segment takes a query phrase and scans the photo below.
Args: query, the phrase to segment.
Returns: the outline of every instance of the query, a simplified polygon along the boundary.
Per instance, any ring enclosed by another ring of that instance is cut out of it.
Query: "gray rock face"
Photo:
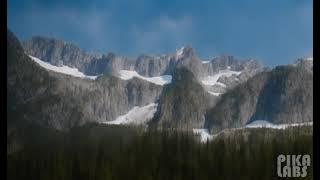
[[[28,41],[23,43],[24,50],[30,55],[37,57],[42,60],[50,63],[54,65],[59,65],[62,61],[63,64],[71,67],[75,67],[83,71],[84,71],[84,64],[89,63],[93,59],[101,58],[102,54],[88,54],[84,52],[79,48],[73,44],[64,42],[64,41],[51,38],[37,36]]]
[[[241,84],[223,95],[215,107],[208,111],[206,115],[206,121],[205,126],[209,128],[212,133],[226,128],[243,127],[248,123],[257,120],[265,120],[276,124],[287,123],[291,123],[308,122],[313,121],[313,74],[309,72],[305,69],[300,67],[282,66],[275,69],[269,72],[264,72],[257,75],[250,79],[246,82]]]
[[[313,73],[313,57],[308,57],[310,58],[301,58],[297,59],[293,65],[294,66],[296,66],[304,69],[311,73]]]
[[[203,63],[202,72],[202,77],[198,78],[202,81],[208,82],[208,79],[216,79],[213,77],[218,75],[217,84],[211,84],[205,83],[204,85],[205,89],[211,93],[216,94],[222,94],[240,84],[243,83],[258,73],[266,70],[262,65],[262,64],[257,61],[253,60],[241,60],[237,59],[232,56],[220,56],[222,57],[217,57],[207,63]]]
[[[155,102],[161,93],[162,87],[136,78],[129,81],[124,81],[114,77],[104,76],[98,79],[97,82],[93,81],[83,81],[83,79],[74,79],[73,77],[69,77],[69,82],[63,75],[55,74],[56,77],[59,78],[59,86],[55,90],[59,95],[67,93],[72,97],[68,97],[65,103],[69,103],[70,99],[81,107],[81,112],[83,121],[76,123],[82,124],[89,121],[96,122],[102,122],[114,120],[119,116],[126,113],[135,106],[144,106],[150,103]],[[48,110],[52,110],[52,107],[48,106]]]
[[[126,113],[135,106],[143,106],[156,101],[162,91],[162,87],[137,78],[127,81],[122,80],[112,76],[105,75],[100,77],[95,81],[91,80],[78,78],[45,70],[25,55],[19,43],[14,36],[9,34],[7,42],[8,46],[8,73],[8,81],[7,85],[8,93],[8,122],[24,119],[23,120],[58,129],[66,129],[89,122],[101,122],[113,120],[117,117]]]
[[[297,123],[308,122],[313,121],[313,74],[306,69],[301,68],[283,67],[277,67],[274,71],[270,72],[271,74],[260,95],[257,104],[256,111],[249,120],[252,121],[260,119],[267,120],[276,124],[287,123]]]
[[[238,71],[252,71],[250,70],[262,71],[263,69],[263,65],[259,62],[251,59],[249,60],[240,60],[232,56],[219,56],[221,57],[216,57],[209,62],[203,64],[204,68],[207,73],[207,75],[211,75],[216,73],[220,70],[231,69],[229,70]]]
[[[159,56],[154,56],[142,55],[135,59],[130,59],[110,53],[106,55],[102,54],[91,54],[83,51],[73,44],[51,38],[39,37],[34,37],[30,40],[23,43],[24,50],[28,54],[55,65],[65,65],[78,68],[81,71],[89,75],[114,74],[120,70],[136,70],[140,75],[150,77],[164,75],[172,75],[176,66],[182,67],[182,66],[194,73],[197,78],[215,74],[220,70],[226,69],[230,66],[231,70],[240,71],[249,71],[255,69],[261,69],[262,65],[256,61],[252,60],[243,61],[237,59],[232,56],[223,56],[215,58],[208,63],[204,64],[202,62],[197,56],[194,50],[190,46],[183,47],[172,54]]]
[[[193,73],[186,68],[182,67],[183,68],[177,68],[173,76],[173,83],[165,87],[159,100],[159,105],[156,113],[154,119],[150,123],[151,127],[155,126],[159,128],[169,128],[186,129],[199,128],[203,127],[204,121],[204,115],[206,110],[214,105],[216,98],[209,95],[198,82],[196,78]]]
[[[205,127],[209,129],[212,132],[217,132],[223,129],[230,128],[238,127],[242,127],[246,124],[253,113],[254,113],[259,94],[262,89],[264,84],[267,79],[266,73],[262,73],[257,75],[246,83],[242,84],[222,95],[221,99],[217,102],[216,106],[211,109],[207,111],[206,115]]]
[[[120,70],[134,70],[134,61],[128,59],[124,57],[113,55],[108,59],[108,65],[107,63],[106,72],[105,70],[104,74],[109,74],[114,75]]]
[[[185,47],[182,49],[182,53],[178,59],[177,66],[177,68],[183,68],[187,69],[193,73],[196,78],[200,78],[200,77],[204,76],[205,72],[204,71],[202,62],[195,54],[194,50],[190,47]]]
[[[205,63],[199,58],[191,47],[184,47],[171,54],[160,56],[141,55],[135,60],[113,54],[92,54],[84,52],[74,45],[60,40],[40,37],[35,37],[28,41],[23,43],[24,50],[12,33],[8,32],[8,84],[8,112],[10,120],[21,119],[57,129],[66,129],[89,122],[101,122],[113,120],[119,116],[126,113],[135,106],[142,106],[155,102],[159,103],[156,115],[150,123],[150,126],[170,128],[186,129],[207,127],[212,132],[227,128],[240,127],[254,120],[265,120],[275,123],[287,123],[312,121],[313,107],[313,60],[307,59],[299,59],[292,65],[268,71],[258,62],[254,60],[240,60],[232,56],[223,56],[217,57]],[[29,59],[26,54],[31,55],[57,66],[65,65],[76,68],[88,75],[97,75],[104,74],[95,81],[83,79],[47,71]],[[125,81],[115,77],[120,70],[130,70],[138,72],[142,76],[151,77],[163,75],[172,75],[173,79],[171,85],[159,86],[137,78]],[[219,77],[215,85],[205,85],[201,83],[204,78],[215,75],[225,70],[241,72],[241,74]],[[214,93],[221,93],[221,96],[215,96]],[[209,94],[209,90],[215,92]]]
[[[136,70],[139,74],[150,77],[159,76],[166,74],[172,74],[167,69],[169,68],[170,60],[171,57],[169,56],[153,56],[141,55],[136,59],[134,70]]]
[[[157,122],[160,126],[185,128],[198,127],[203,127],[204,121],[204,115],[208,107],[212,107],[219,98],[208,94],[199,83],[202,77],[215,74],[221,70],[228,68],[232,70],[243,71],[249,72],[246,76],[236,77],[221,77],[218,81],[230,86],[230,88],[254,75],[253,70],[259,71],[262,66],[255,61],[242,61],[230,56],[224,56],[213,59],[211,62],[204,64],[197,56],[194,50],[189,46],[181,48],[172,54],[160,56],[155,56],[141,55],[135,60],[133,60],[110,53],[106,55],[102,54],[95,55],[86,53],[74,45],[58,40],[47,38],[35,37],[23,44],[26,52],[31,55],[56,65],[66,65],[77,68],[81,71],[88,75],[98,75],[102,74],[111,75],[116,75],[119,70],[133,70],[144,76],[150,77],[164,75],[173,75],[174,79],[172,85],[166,86],[164,91],[161,96]],[[123,82],[114,78],[105,76],[96,82],[77,79],[75,80],[71,77],[67,77],[54,73],[48,73],[58,82],[52,87],[58,95],[63,94],[65,98],[59,103],[75,102],[79,107],[74,106],[71,108],[76,110],[81,109],[78,113],[81,120],[67,124],[61,119],[65,118],[68,111],[59,113],[62,117],[55,115],[48,120],[54,127],[61,128],[70,127],[75,124],[81,124],[87,121],[95,121],[99,122],[112,120],[124,113],[134,106],[154,102],[160,95],[162,87],[154,86],[138,79]],[[58,103],[42,111],[49,115],[52,112],[59,112],[59,108]],[[219,86],[210,88],[223,93],[225,90]],[[70,97],[65,97],[66,94],[70,94]],[[68,116],[73,116],[70,112]],[[171,109],[174,103],[174,109]],[[113,81],[110,85],[109,81]],[[184,91],[183,95],[179,95]]]

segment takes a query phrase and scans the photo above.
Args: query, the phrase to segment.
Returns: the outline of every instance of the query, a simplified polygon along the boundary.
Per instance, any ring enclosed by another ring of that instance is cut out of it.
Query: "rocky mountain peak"
[[[117,56],[113,53],[108,53],[107,55],[103,55],[104,58],[111,59],[115,58]]]
[[[34,37],[31,41],[25,43],[23,50],[19,42],[9,30],[7,40],[8,82],[7,86],[11,117],[18,115],[25,119],[50,127],[58,129],[66,129],[89,122],[101,122],[112,121],[122,115],[130,112],[133,108],[145,106],[149,104],[158,104],[155,116],[150,123],[162,127],[170,127],[183,129],[200,128],[208,128],[212,133],[217,129],[243,127],[249,122],[257,120],[265,120],[275,123],[296,123],[306,121],[312,121],[313,108],[313,76],[312,72],[313,58],[301,58],[297,60],[295,65],[279,67],[267,72],[262,72],[262,65],[257,61],[251,59],[247,60],[241,60],[232,56],[221,56],[205,63],[197,57],[193,48],[186,46],[167,56],[158,56],[146,55],[134,60],[111,53],[103,55],[100,57],[89,54],[63,41],[50,38]],[[60,73],[48,71],[27,56],[32,56],[56,66],[60,63],[66,66],[75,67],[86,75],[101,76],[94,81],[71,76],[67,76]],[[163,78],[163,75],[171,75],[169,84],[161,86],[150,83],[151,78]],[[122,79],[118,76],[122,70],[139,78]]]
[[[83,51],[78,47],[74,44],[65,42],[65,41],[58,39],[46,37],[38,36],[34,36],[29,40],[22,43],[23,47],[26,54],[36,57],[53,65],[58,65],[62,63],[70,67],[74,67],[84,71],[84,66],[88,63],[93,59],[101,58],[103,56],[97,53],[93,54],[87,53]]]
[[[241,71],[262,70],[264,66],[263,65],[262,63],[256,60],[251,58],[246,60],[242,60],[236,57],[228,55],[222,55],[212,59],[210,62],[210,64],[216,68],[213,69],[217,70],[222,69],[229,69],[237,71]]]
[[[293,66],[297,66],[298,67],[303,68],[310,72],[313,72],[313,57],[303,57],[305,58],[300,58],[296,60],[293,64]]]
[[[172,75],[174,68],[185,67],[195,74],[196,77],[201,77],[214,74],[221,70],[228,69],[238,71],[257,69],[263,66],[254,61],[242,61],[232,56],[226,55],[215,58],[207,63],[203,63],[199,57],[197,57],[195,50],[189,45],[183,46],[171,54],[159,56],[156,56],[143,54],[134,59],[130,59],[124,56],[120,56],[113,53],[103,54],[98,54],[88,53],[71,43],[66,43],[65,41],[57,39],[38,36],[35,36],[30,40],[23,43],[26,54],[36,57],[53,65],[58,66],[63,65],[79,69],[79,71],[83,72],[88,75],[112,74],[116,73],[120,70],[127,70],[136,71],[139,75],[150,77],[164,75]]]
[[[185,46],[181,47],[182,48],[176,50],[175,57],[177,60],[181,59],[190,58],[195,56],[195,50],[190,46]]]
[[[314,64],[313,63],[313,57],[304,57],[302,58],[298,58],[295,62],[295,64],[304,63]]]

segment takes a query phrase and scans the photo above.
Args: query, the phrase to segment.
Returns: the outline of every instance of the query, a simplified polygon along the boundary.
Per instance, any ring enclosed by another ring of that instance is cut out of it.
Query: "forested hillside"
[[[72,129],[69,133],[42,129],[37,127],[31,126],[23,132],[19,132],[24,136],[26,144],[23,149],[8,156],[8,179],[44,179],[48,180],[55,179],[63,180],[78,179],[98,179],[104,180],[115,179],[179,179],[183,180],[194,179],[264,179],[268,180],[277,178],[276,166],[277,162],[276,158],[280,153],[289,154],[310,154],[312,159],[312,127],[298,127],[281,130],[259,129],[246,129],[220,135],[210,142],[204,143],[197,141],[191,133],[174,131],[156,131],[142,132],[143,129],[117,126],[105,126],[90,124],[82,127]],[[312,179],[312,168],[309,166],[307,179]]]

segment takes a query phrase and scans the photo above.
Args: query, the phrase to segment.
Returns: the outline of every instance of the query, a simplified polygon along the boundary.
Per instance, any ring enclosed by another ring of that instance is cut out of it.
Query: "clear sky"
[[[16,34],[20,40],[25,40],[37,35],[55,37],[75,44],[87,51],[95,51],[104,53],[113,52],[117,54],[133,57],[143,53],[150,54],[161,54],[174,52],[178,48],[184,45],[189,45],[193,47],[201,58],[208,59],[218,55],[232,55],[242,58],[256,58],[269,66],[292,63],[297,57],[312,56],[313,46],[313,9],[312,0],[203,0],[199,1],[175,0],[100,0],[93,1],[86,0],[7,0],[8,28]]]

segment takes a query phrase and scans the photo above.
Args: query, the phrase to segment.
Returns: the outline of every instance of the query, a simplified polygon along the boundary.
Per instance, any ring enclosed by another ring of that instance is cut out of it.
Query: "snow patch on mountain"
[[[313,61],[313,57],[308,57],[304,60],[310,61]]]
[[[84,78],[93,79],[93,80],[97,78],[99,76],[88,76],[79,71],[77,68],[72,68],[64,65],[60,67],[56,66],[53,65],[47,62],[43,61],[36,57],[29,55],[29,56],[31,59],[42,67],[48,70],[64,74],[70,75],[76,77]]]
[[[225,88],[227,87],[224,83],[218,82],[216,82],[216,86],[217,85],[221,86]]]
[[[211,76],[204,77],[201,81],[202,84],[206,86],[220,86],[224,88],[228,87],[223,83],[219,82],[218,83],[219,78],[223,76],[229,77],[233,75],[237,75],[237,76],[241,74],[243,72],[241,71],[233,71],[229,69],[232,67],[228,66],[228,68],[224,70],[221,70],[217,73]],[[211,90],[208,90],[208,93],[215,96],[219,96],[223,93],[219,92],[215,92]]]
[[[296,123],[286,124],[274,124],[264,120],[257,120],[253,122],[249,124],[248,123],[245,127],[233,128],[225,129],[215,134],[210,134],[208,130],[209,129],[193,129],[193,133],[196,135],[200,135],[200,138],[201,142],[207,142],[207,140],[211,140],[221,134],[227,132],[231,131],[244,129],[249,128],[265,128],[274,129],[283,130],[289,127],[306,126],[312,126],[313,124],[313,122]]]
[[[172,77],[171,75],[167,75],[152,77],[146,77],[142,76],[135,71],[125,70],[120,70],[118,73],[118,77],[124,80],[128,80],[134,78],[132,77],[136,77],[150,82],[159,85],[163,85],[171,83],[172,79]]]
[[[220,77],[223,76],[229,77],[233,75],[237,75],[237,77],[240,73],[241,75],[241,71],[234,71],[228,69],[224,70],[221,70],[216,74],[212,76],[208,76],[202,79],[202,84],[210,86],[212,86],[218,83],[220,82],[217,82]]]
[[[216,96],[219,96],[223,93],[217,93],[212,91],[208,91],[209,94]]]
[[[211,62],[212,61],[202,61],[202,64],[207,64]]]
[[[179,48],[181,49],[176,50],[176,54],[174,55],[176,55],[176,59],[178,59],[182,57],[184,51],[184,47]]]
[[[313,123],[313,122],[298,123],[286,124],[274,124],[264,120],[256,120],[251,123],[246,125],[246,128],[263,128],[280,129],[285,129],[289,127],[301,126],[305,126],[305,125],[309,126],[311,125],[312,127]]]
[[[211,140],[213,137],[213,135],[210,135],[209,131],[207,130],[209,129],[193,129],[193,133],[196,135],[200,135],[200,141],[203,142],[207,142],[207,140]]]
[[[106,124],[113,124],[117,125],[126,124],[132,124],[139,125],[144,124],[153,118],[155,112],[156,112],[158,104],[152,103],[145,106],[140,107],[136,106],[133,108],[127,113],[116,118],[115,120],[111,121],[103,122]]]

